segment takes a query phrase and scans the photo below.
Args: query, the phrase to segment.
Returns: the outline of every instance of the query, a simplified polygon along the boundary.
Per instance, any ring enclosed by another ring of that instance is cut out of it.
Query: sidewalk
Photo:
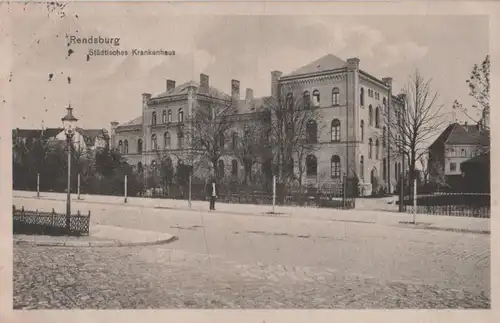
[[[73,237],[75,236],[56,236],[34,235],[14,235],[14,244],[27,244],[39,246],[77,247],[112,247],[135,246],[142,246],[164,244],[172,242],[178,239],[177,237],[169,234],[150,231],[123,228],[114,226],[102,225],[92,225],[89,236]]]
[[[216,203],[216,212],[240,215],[263,215],[281,217],[305,218],[338,221],[368,223],[428,229],[477,233],[490,233],[490,219],[416,214],[417,225],[402,224],[412,220],[411,214],[366,209],[342,210],[322,208],[314,208],[287,206],[276,206],[272,215],[273,207],[269,205],[261,205]],[[129,197],[126,204],[123,197],[91,195],[82,195],[79,201],[74,193],[72,199],[73,203],[91,203],[113,205],[119,205],[127,207],[161,208],[170,209],[177,209],[198,212],[208,212],[208,202],[200,201],[192,201],[190,209],[187,200],[160,199],[133,197]],[[67,194],[40,192],[40,200],[50,200],[65,201]],[[13,191],[13,197],[36,199],[36,192],[22,191]]]

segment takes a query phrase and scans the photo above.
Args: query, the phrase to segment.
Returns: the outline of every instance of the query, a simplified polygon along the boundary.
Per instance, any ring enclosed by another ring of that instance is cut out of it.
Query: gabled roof
[[[174,96],[178,95],[187,94],[189,89],[191,87],[196,95],[200,86],[199,82],[194,81],[190,81],[177,86],[169,91],[164,92],[151,98],[152,99],[158,99],[166,97]],[[209,87],[207,95],[213,97],[229,100],[231,97],[227,94],[213,87]]]
[[[489,132],[480,131],[477,125],[461,125],[458,123],[454,123],[449,125],[433,143],[431,147],[437,144],[460,145],[489,145]]]
[[[60,128],[48,128],[41,130],[43,129],[23,129],[15,128],[17,129],[13,129],[13,136],[16,135],[21,138],[38,138],[43,136],[43,138],[49,138],[54,137],[64,129]]]
[[[143,117],[141,116],[138,117],[132,120],[118,126],[117,129],[121,127],[128,126],[142,125],[143,123]]]
[[[306,74],[319,72],[337,69],[345,67],[347,63],[343,60],[336,56],[332,54],[328,54],[300,68],[285,76],[290,76]]]
[[[77,128],[76,131],[82,135],[84,139],[87,146],[93,146],[96,138],[101,138],[106,140],[109,139],[109,135],[106,129],[89,129]]]

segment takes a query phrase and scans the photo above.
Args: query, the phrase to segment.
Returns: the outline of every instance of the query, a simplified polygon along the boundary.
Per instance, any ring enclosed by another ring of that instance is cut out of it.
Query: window
[[[331,158],[331,177],[334,178],[340,178],[341,169],[340,168],[340,157],[337,155],[333,155]]]
[[[461,157],[466,157],[466,150],[462,148],[461,151]]]
[[[457,170],[457,164],[455,163],[450,163],[450,171],[454,172],[455,171]]]
[[[232,162],[232,176],[237,177],[238,173],[238,164],[237,160],[233,159]]]
[[[143,172],[143,167],[142,162],[138,162],[137,167],[138,172],[141,173]]]
[[[127,154],[128,154],[128,140],[125,140],[124,143],[124,153]]]
[[[152,150],[156,150],[158,149],[157,142],[157,138],[156,134],[153,134],[151,137],[151,144]]]
[[[123,142],[124,141],[120,140],[118,145],[118,149],[120,153],[123,153]]]
[[[184,135],[182,131],[180,129],[177,134],[177,148],[179,149],[183,148],[184,140]]]
[[[383,103],[384,111],[387,112],[386,107],[387,109],[387,102],[385,96],[383,99]]]
[[[157,117],[156,112],[152,112],[152,116],[151,123],[152,125],[156,125],[157,123]]]
[[[183,113],[183,109],[181,108],[179,108],[178,113],[178,122],[183,122],[183,118],[184,120],[183,116],[184,115]]]
[[[383,158],[383,169],[382,167],[383,175],[383,179],[386,180],[387,171],[386,166],[387,168],[386,158]]]
[[[303,94],[303,99],[304,103],[303,101],[304,107],[305,109],[309,109],[310,107],[311,102],[310,93],[309,91],[305,91]]]
[[[224,162],[223,160],[219,160],[218,164],[219,168],[218,166],[219,170],[219,174],[221,178],[224,177]]]
[[[339,105],[339,88],[336,87],[332,89],[332,105],[335,106]]]
[[[169,108],[168,113],[167,121],[170,122],[168,123],[172,122],[172,112]]]
[[[369,159],[372,159],[372,150],[373,146],[372,148],[373,145],[372,138],[369,138]]]
[[[360,93],[360,106],[363,107],[364,107],[364,88],[361,88]]]
[[[316,176],[317,174],[317,160],[315,156],[313,155],[308,155],[306,158],[306,175],[309,176]]]
[[[138,153],[142,153],[143,147],[143,143],[142,139],[138,139],[137,144],[137,151]]]
[[[162,122],[164,125],[167,121],[167,114],[166,110],[163,110],[162,115]]]
[[[316,143],[317,141],[317,125],[315,121],[313,120],[309,120],[307,123],[306,127],[307,135],[307,142],[310,143]]]
[[[331,141],[340,141],[340,122],[338,119],[334,119],[331,124]]]
[[[379,139],[376,139],[375,150],[376,159],[378,160],[379,158]]]
[[[380,127],[380,115],[379,115],[380,113],[378,105],[375,110],[375,127],[378,128]]]
[[[238,136],[237,132],[233,132],[232,135],[232,149],[237,149]]]
[[[225,141],[224,134],[220,134],[219,141],[219,145],[221,152],[224,149],[225,145]]]
[[[288,93],[286,99],[286,108],[290,110],[293,110],[293,95],[292,93]]]
[[[315,107],[319,107],[320,101],[320,94],[319,90],[314,90],[313,93],[313,104]]]
[[[363,181],[364,179],[364,157],[365,156],[361,155],[360,160],[360,177]]]
[[[360,125],[361,137],[361,141],[364,142],[364,122],[365,121],[361,120]]]
[[[164,135],[164,148],[166,149],[170,148],[171,144],[171,137],[169,133],[170,132],[165,132]]]
[[[382,144],[382,148],[383,146],[385,149],[386,145],[386,128],[384,125],[383,130]]]
[[[372,105],[369,105],[369,125],[372,126],[373,126],[373,110]]]

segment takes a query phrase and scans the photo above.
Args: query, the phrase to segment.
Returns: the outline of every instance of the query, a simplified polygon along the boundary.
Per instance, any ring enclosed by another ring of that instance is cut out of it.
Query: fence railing
[[[417,195],[416,202],[416,213],[434,215],[444,215],[469,217],[490,218],[491,214],[491,198],[490,194],[482,193],[439,193],[435,194]],[[404,207],[407,212],[413,213],[414,209],[414,201],[413,197],[406,197],[404,201]]]
[[[54,209],[50,212],[41,212],[37,210],[33,211],[24,210],[23,206],[20,210],[13,205],[13,234],[30,234],[53,235],[74,235],[78,236],[83,235],[89,235],[90,223],[90,210],[88,215],[83,215],[78,211],[76,215],[74,214],[70,215],[69,228],[67,225],[67,219],[66,214],[56,213]]]

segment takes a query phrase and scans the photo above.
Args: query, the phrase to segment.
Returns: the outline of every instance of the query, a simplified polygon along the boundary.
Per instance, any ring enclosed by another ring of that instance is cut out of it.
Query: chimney
[[[240,81],[236,80],[232,79],[234,80],[231,80],[231,96],[233,100],[239,100],[240,98]]]
[[[115,137],[116,129],[119,124],[117,121],[113,121],[109,124],[111,124],[111,130],[110,137],[111,147],[114,148],[116,147],[115,142]]]
[[[253,89],[247,87],[245,97],[246,104],[249,109],[253,111],[254,110],[253,101]]]
[[[209,85],[209,76],[205,74],[200,74],[200,89],[199,89],[201,93],[208,93]]]
[[[465,132],[468,132],[468,124],[466,120],[464,123],[464,126]]]
[[[173,80],[167,79],[166,82],[166,91],[168,92],[175,88],[175,81]]]
[[[281,78],[282,74],[282,72],[280,71],[272,71],[271,74],[271,96],[275,98],[278,98],[278,89],[279,79]]]
[[[347,60],[347,65],[346,65],[348,69],[359,69],[360,58],[350,58],[348,59]]]
[[[143,93],[142,96],[142,101],[144,108],[147,104],[147,102],[152,96],[152,94],[148,93]]]

